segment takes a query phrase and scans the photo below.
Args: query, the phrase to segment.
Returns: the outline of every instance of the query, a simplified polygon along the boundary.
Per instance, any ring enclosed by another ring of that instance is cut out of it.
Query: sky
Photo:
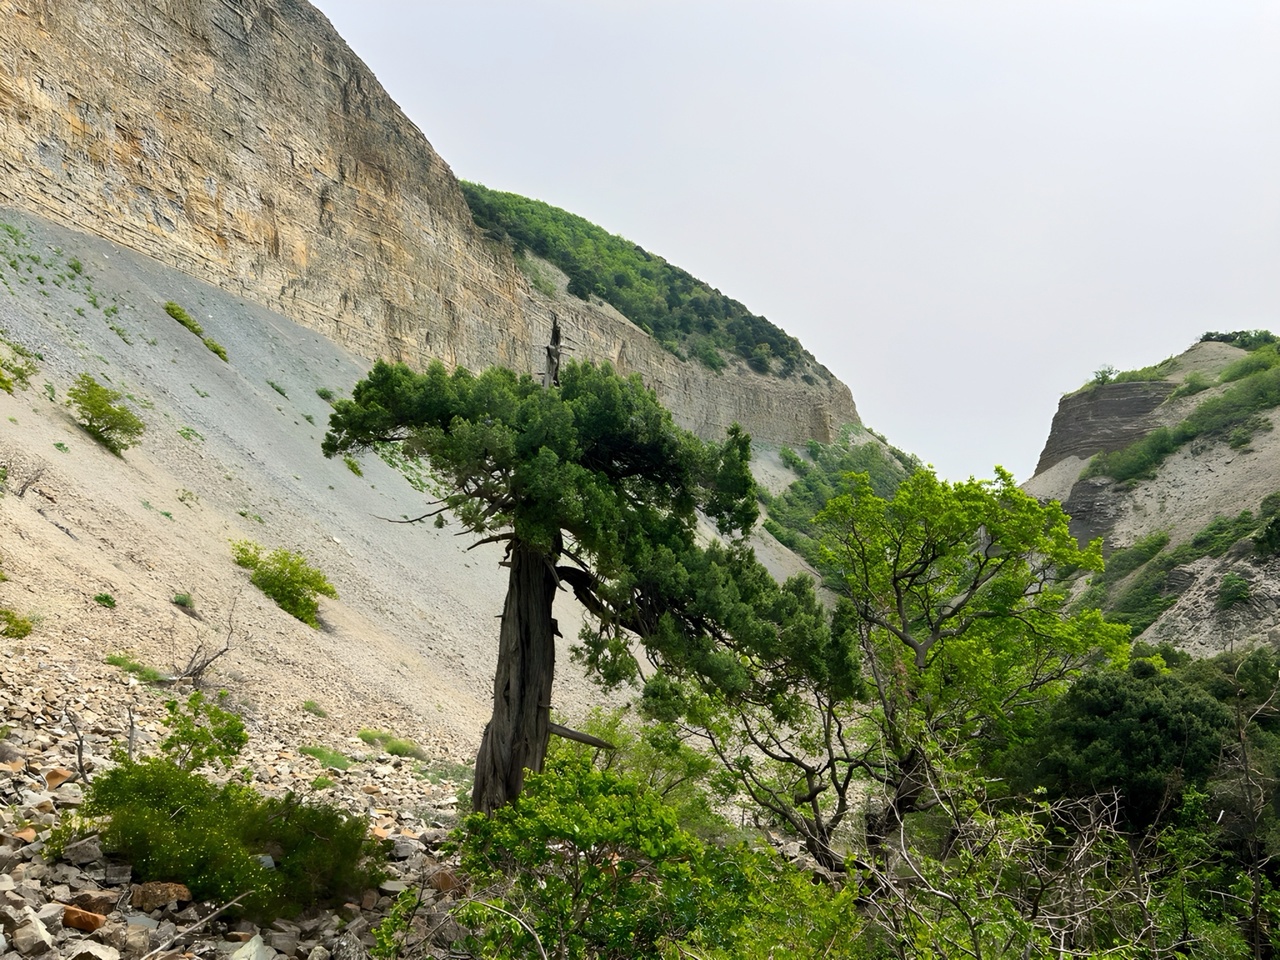
[[[1059,399],[1104,366],[1139,368],[1183,351],[1208,330],[1280,329],[1280,4],[1247,0],[937,0],[319,0],[318,5],[459,177],[571,210],[667,259],[785,328],[852,389],[863,422],[954,480],[990,476],[997,463],[1023,481],[1032,474]]]

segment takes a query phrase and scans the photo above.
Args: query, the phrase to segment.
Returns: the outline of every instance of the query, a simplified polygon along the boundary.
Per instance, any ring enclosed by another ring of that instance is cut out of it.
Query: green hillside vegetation
[[[1178,600],[1179,592],[1171,581],[1170,574],[1175,569],[1205,557],[1221,557],[1243,540],[1252,540],[1251,549],[1260,555],[1272,555],[1280,546],[1280,491],[1263,499],[1257,515],[1247,509],[1234,517],[1217,516],[1187,542],[1168,550],[1170,538],[1165,531],[1157,531],[1137,540],[1130,546],[1112,553],[1103,572],[1093,577],[1088,588],[1076,602],[1080,608],[1100,608],[1110,621],[1127,624],[1136,638]],[[1237,586],[1226,594],[1234,599],[1230,603],[1223,601],[1223,608],[1241,600]]]
[[[1233,333],[1206,333],[1200,342],[1228,342],[1249,348],[1249,354],[1225,368],[1218,376],[1219,384],[1235,384],[1219,394],[1204,400],[1182,421],[1171,428],[1160,427],[1123,449],[1096,455],[1084,472],[1084,476],[1106,476],[1121,482],[1151,477],[1167,457],[1186,444],[1198,438],[1222,439],[1234,449],[1246,449],[1257,432],[1271,430],[1273,425],[1263,412],[1280,405],[1280,346],[1268,331],[1238,331]],[[1197,392],[1210,385],[1201,378],[1189,379],[1175,396]],[[1126,374],[1116,374],[1109,382],[1117,382]],[[1134,376],[1138,379],[1164,379],[1154,376]]]
[[[788,377],[798,370],[808,383],[815,375],[830,377],[797,340],[763,317],[754,315],[742,304],[632,242],[612,234],[582,218],[545,203],[463,181],[461,185],[475,221],[491,239],[511,243],[519,257],[528,251],[554,264],[569,277],[568,293],[585,300],[593,295],[610,304],[677,356],[694,359],[716,371],[726,366],[724,354],[740,357],[758,372]],[[547,293],[547,282],[535,271],[528,271],[535,286]]]
[[[785,491],[773,497],[762,489],[761,498],[769,514],[763,525],[777,540],[816,567],[820,565],[819,532],[813,520],[832,498],[843,492],[847,486],[847,474],[864,473],[868,475],[872,489],[878,497],[891,497],[903,479],[921,466],[919,459],[895,447],[867,440],[863,428],[850,425],[845,428],[840,439],[830,445],[811,440],[807,447],[808,461],[786,446],[780,451],[783,462],[797,477]]]

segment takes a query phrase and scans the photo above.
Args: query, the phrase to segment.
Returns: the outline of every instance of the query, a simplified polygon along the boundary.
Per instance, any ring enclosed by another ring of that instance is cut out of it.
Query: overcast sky
[[[318,5],[460,177],[539,199],[570,210],[667,258],[788,330],[850,387],[864,422],[954,479],[989,476],[995,463],[1029,478],[1060,398],[1102,366],[1140,367],[1185,349],[1206,330],[1280,326],[1280,3],[1243,0],[924,2],[917,0],[416,0],[319,0]]]

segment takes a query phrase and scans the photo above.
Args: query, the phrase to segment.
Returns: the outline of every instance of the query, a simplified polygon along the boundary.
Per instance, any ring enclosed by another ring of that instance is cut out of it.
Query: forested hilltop
[[[754,315],[741,303],[627,239],[612,234],[581,217],[536,200],[462,181],[461,186],[475,221],[494,240],[511,242],[521,264],[529,252],[554,264],[568,276],[568,293],[585,300],[594,295],[604,300],[678,356],[693,359],[718,372],[726,365],[724,354],[739,357],[758,372],[788,377],[799,371],[807,383],[816,375],[830,380],[830,373],[794,338],[762,316]],[[547,283],[529,269],[535,287]]]

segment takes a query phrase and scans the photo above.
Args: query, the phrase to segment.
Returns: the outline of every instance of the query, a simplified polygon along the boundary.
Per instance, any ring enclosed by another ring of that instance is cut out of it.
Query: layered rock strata
[[[673,357],[616,312],[568,298],[547,298],[531,289],[507,250],[478,234],[450,169],[318,11],[301,0],[0,0],[0,201],[108,238],[290,317],[368,358],[382,356],[420,366],[433,357],[474,368],[496,363],[536,371],[555,310],[585,356],[643,374],[684,425],[710,436],[739,420],[759,439],[780,442],[831,439],[842,423],[859,421],[849,390],[815,366],[808,382],[760,377],[744,368],[724,377]]]

